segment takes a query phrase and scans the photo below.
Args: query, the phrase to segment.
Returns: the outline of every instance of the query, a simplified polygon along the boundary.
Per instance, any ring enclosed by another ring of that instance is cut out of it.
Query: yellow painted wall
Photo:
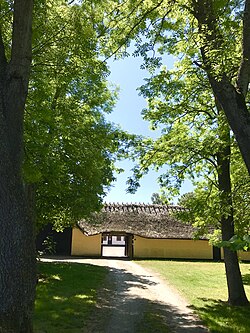
[[[239,251],[238,254],[239,260],[245,260],[250,261],[250,251]]]
[[[72,233],[72,238],[71,255],[86,256],[101,256],[101,235],[87,236],[82,233],[78,228],[73,228]]]
[[[250,261],[250,251],[238,251],[237,254],[238,252],[238,256],[239,260],[243,260]],[[224,256],[223,247],[221,250],[221,257],[224,261]]]
[[[134,257],[141,258],[176,258],[199,259],[213,259],[213,251],[212,246],[208,245],[208,241],[202,240],[186,240],[164,239],[151,239],[145,238],[138,236],[134,236]]]

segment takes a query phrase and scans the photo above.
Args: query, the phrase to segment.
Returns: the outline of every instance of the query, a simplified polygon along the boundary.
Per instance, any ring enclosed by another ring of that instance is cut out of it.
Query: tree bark
[[[1,230],[0,247],[0,333],[32,333],[32,318],[35,294],[36,276],[36,264],[34,240],[34,227],[28,207],[28,201],[22,178],[23,134],[23,119],[25,103],[27,95],[31,58],[31,33],[33,0],[14,0],[14,7],[11,60],[7,63],[3,40],[0,32],[0,226]]]
[[[222,144],[219,153],[217,154],[218,172],[218,182],[222,212],[221,213],[221,220],[222,240],[227,241],[234,236],[233,208],[232,203],[231,183],[230,172],[230,131],[224,115],[221,113],[222,119],[219,120],[220,136]],[[228,303],[232,305],[248,305],[248,301],[245,293],[236,250],[232,252],[229,248],[224,248],[224,260],[226,273],[228,292]]]
[[[245,99],[243,95],[230,83],[225,76],[221,81],[217,82],[214,78],[210,77],[210,81],[214,94],[218,100],[223,109],[226,116],[229,124],[234,134],[243,158],[248,170],[250,176],[250,149],[249,151],[250,143],[250,114],[247,108]]]
[[[33,225],[31,220],[27,211],[27,202],[25,192],[22,184],[19,179],[13,179],[13,169],[10,164],[10,159],[3,158],[3,144],[1,144],[0,153],[1,158],[0,169],[1,178],[0,187],[0,223],[1,227],[0,250],[1,251],[0,262],[0,332],[17,333],[28,333],[32,332],[32,316],[35,293],[36,275],[36,268]],[[0,133],[0,140],[2,143],[2,133]]]

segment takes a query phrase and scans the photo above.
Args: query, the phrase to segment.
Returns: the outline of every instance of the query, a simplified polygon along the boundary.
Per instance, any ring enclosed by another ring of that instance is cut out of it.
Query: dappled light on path
[[[110,302],[112,308],[110,321],[109,321],[105,332],[137,332],[140,328],[140,323],[143,324],[145,313],[155,313],[160,314],[163,319],[161,323],[161,327],[167,327],[174,332],[206,332],[194,316],[192,312],[187,306],[186,302],[159,278],[153,275],[140,266],[132,262],[116,260],[117,261],[110,261],[112,279],[115,287]]]
[[[127,333],[158,333],[172,332],[170,333],[180,333],[184,332],[189,333],[198,333],[209,332],[202,325],[198,318],[194,314],[184,299],[158,276],[135,263],[127,260],[101,259],[75,259],[73,258],[69,261],[108,267],[110,271],[109,275],[108,288],[100,292],[99,304],[95,311],[94,316],[84,329],[83,333]]]

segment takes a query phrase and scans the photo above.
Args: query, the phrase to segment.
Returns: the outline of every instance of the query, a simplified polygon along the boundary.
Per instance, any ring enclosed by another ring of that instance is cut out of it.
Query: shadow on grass
[[[250,274],[242,274],[242,278],[244,286],[245,285],[250,285]]]
[[[107,268],[90,265],[84,265],[76,263],[38,263],[38,280],[34,322],[35,326],[35,332],[44,333],[65,332],[76,333],[80,332],[86,320],[95,307],[96,301],[96,292],[103,284],[106,276],[108,272]]]
[[[200,299],[204,302],[202,306],[190,306],[194,311],[199,314],[200,318],[204,321],[209,328],[211,333],[250,333],[250,306],[243,307],[237,306],[229,306],[226,302],[220,301],[216,301],[212,299]]]

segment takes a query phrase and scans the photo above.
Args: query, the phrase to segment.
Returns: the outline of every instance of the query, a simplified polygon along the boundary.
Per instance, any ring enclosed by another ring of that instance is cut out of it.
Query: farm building
[[[105,203],[100,213],[94,214],[90,220],[83,220],[79,222],[77,227],[73,229],[72,234],[71,255],[84,256],[122,256],[132,258],[168,258],[191,259],[209,259],[220,260],[222,251],[215,247],[211,246],[206,238],[194,239],[195,230],[192,225],[183,223],[177,220],[172,213],[184,209],[179,206],[172,206],[149,204],[109,204]],[[242,252],[240,255],[241,259],[250,259],[250,252]]]
[[[79,222],[77,227],[73,229],[72,234],[71,254],[81,256],[105,256],[114,255],[132,258],[175,258],[198,259],[220,259],[220,251],[209,245],[206,239],[193,240],[194,233],[195,229],[191,226],[178,221],[174,218],[173,213],[182,209],[180,206],[172,206],[149,204],[104,204],[103,208],[101,212],[93,215],[90,220],[83,220]]]
[[[133,204],[105,203],[100,213],[93,213],[90,219],[79,221],[76,227],[66,231],[67,236],[63,238],[66,251],[58,251],[62,254],[69,254],[73,256],[116,257],[141,258],[162,258],[185,259],[201,259],[220,260],[222,256],[222,251],[218,248],[211,246],[205,237],[195,240],[194,239],[195,228],[190,224],[185,224],[177,220],[174,216],[174,212],[179,211],[184,208],[177,206],[173,206],[150,204]],[[241,260],[250,260],[250,252],[240,252],[239,255]],[[57,245],[58,249],[64,248],[59,242]]]

